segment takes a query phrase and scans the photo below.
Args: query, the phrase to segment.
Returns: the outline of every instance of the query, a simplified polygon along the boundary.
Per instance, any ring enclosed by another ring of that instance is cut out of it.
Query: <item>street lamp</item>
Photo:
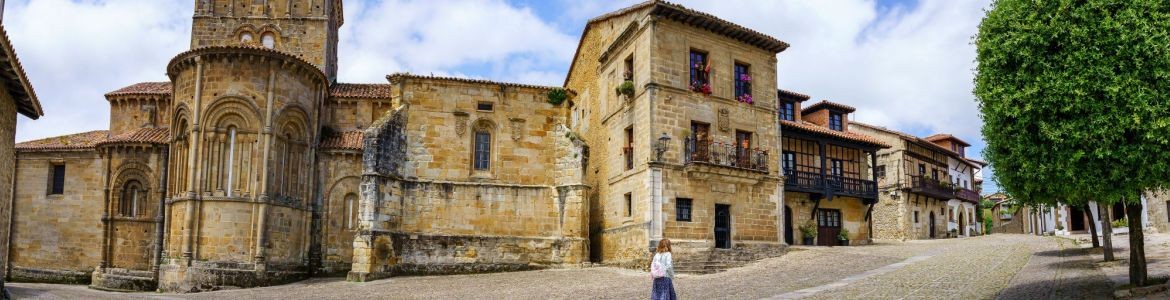
[[[657,161],[662,161],[662,156],[667,149],[669,145],[670,137],[664,132],[658,139],[658,143],[656,146]]]

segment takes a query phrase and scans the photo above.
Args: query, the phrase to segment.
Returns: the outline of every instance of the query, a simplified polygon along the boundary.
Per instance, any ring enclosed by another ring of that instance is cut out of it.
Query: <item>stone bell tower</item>
[[[343,22],[342,7],[342,0],[196,0],[191,39],[191,49],[210,46],[249,46],[264,47],[284,52],[305,60],[315,65],[325,73],[331,82],[336,79],[338,31]]]

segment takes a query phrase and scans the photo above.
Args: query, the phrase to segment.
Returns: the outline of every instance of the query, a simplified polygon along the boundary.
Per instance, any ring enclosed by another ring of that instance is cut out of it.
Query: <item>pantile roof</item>
[[[330,88],[330,96],[340,98],[361,98],[384,99],[390,99],[392,95],[391,90],[392,84],[366,84],[344,83],[335,83]]]
[[[102,145],[117,143],[138,143],[161,144],[165,144],[169,142],[170,136],[170,130],[167,128],[138,128],[110,137],[104,141],[97,143],[99,146]]]
[[[0,26],[0,64],[8,66],[0,68],[0,88],[6,89],[9,92],[16,102],[17,111],[29,118],[36,119],[44,115],[43,110],[34,90],[29,81],[6,32],[2,26]]]
[[[941,134],[934,134],[923,139],[933,142],[938,141],[947,140],[949,139],[954,141],[959,144],[963,145],[964,147],[971,146],[970,144],[950,134],[945,134],[939,133]]]
[[[770,36],[722,19],[707,13],[687,8],[681,5],[661,0],[650,0],[590,19],[587,23],[586,28],[598,22],[646,8],[651,8],[650,14],[661,16],[683,23],[708,30],[743,42],[767,50],[775,52],[781,52],[791,46],[785,42]]]
[[[832,102],[825,100],[816,103],[802,109],[802,113],[809,113],[818,110],[826,108],[834,108],[845,111],[847,113],[851,113],[855,111],[854,107],[834,102]]]
[[[92,149],[99,143],[104,141],[109,138],[107,130],[99,130],[86,132],[23,142],[15,144],[15,149],[19,152],[58,151],[76,151]]]
[[[793,100],[798,102],[802,102],[810,99],[811,97],[807,95],[791,91],[781,89],[777,89],[778,95],[781,99]]]
[[[527,84],[493,81],[478,79],[447,77],[428,75],[418,75],[407,73],[395,73],[385,77],[392,83],[396,83],[408,78],[415,79],[423,79],[443,81],[463,82],[465,83],[480,84],[501,85],[505,86],[527,88],[552,90],[550,89],[560,89],[561,87],[544,86]],[[575,94],[574,91],[566,89],[571,94]]]
[[[923,146],[932,148],[958,158],[967,163],[974,165],[979,163],[970,160],[973,159],[964,157],[958,153],[950,149],[945,148],[925,139],[914,136],[909,134],[879,126],[853,121],[849,124],[854,124],[885,132],[896,135],[905,140],[916,143]]]
[[[355,130],[353,131],[348,131],[335,133],[328,137],[327,137],[320,143],[319,148],[326,150],[355,150],[359,151],[363,149],[364,130]]]
[[[890,148],[891,146],[873,137],[858,133],[847,131],[840,131],[832,130],[828,128],[808,122],[803,121],[795,122],[797,121],[780,120],[783,130],[798,130],[810,133],[828,136],[855,142],[876,146],[883,148]]]
[[[172,86],[170,82],[141,82],[110,92],[105,95],[107,97],[129,95],[168,95],[172,93]]]

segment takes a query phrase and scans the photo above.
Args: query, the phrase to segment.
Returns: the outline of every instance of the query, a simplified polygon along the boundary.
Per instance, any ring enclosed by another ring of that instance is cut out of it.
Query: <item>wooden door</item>
[[[736,133],[736,166],[744,168],[752,168],[751,161],[751,147],[752,143],[751,138],[751,132],[741,131],[737,130]]]
[[[935,228],[935,216],[932,211],[931,213],[930,211],[928,222],[929,220],[929,236],[930,238],[934,238],[936,237]]]
[[[792,209],[788,206],[784,206],[784,217],[785,221],[784,234],[785,242],[790,245],[794,245],[794,237],[792,217]]]
[[[818,209],[817,218],[818,226],[817,245],[824,246],[832,246],[837,244],[837,237],[841,230],[841,214],[840,210],[832,209]]]
[[[728,249],[731,248],[730,237],[731,224],[730,221],[730,205],[720,204],[716,204],[715,208],[715,220],[714,229],[716,248]]]

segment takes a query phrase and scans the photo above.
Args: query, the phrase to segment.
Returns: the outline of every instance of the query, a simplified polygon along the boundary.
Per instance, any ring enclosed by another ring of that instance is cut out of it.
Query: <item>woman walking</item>
[[[653,279],[652,296],[652,300],[673,300],[677,299],[672,280],[674,275],[674,271],[672,262],[671,243],[669,239],[662,239],[658,244],[656,251],[651,264],[651,275]]]

